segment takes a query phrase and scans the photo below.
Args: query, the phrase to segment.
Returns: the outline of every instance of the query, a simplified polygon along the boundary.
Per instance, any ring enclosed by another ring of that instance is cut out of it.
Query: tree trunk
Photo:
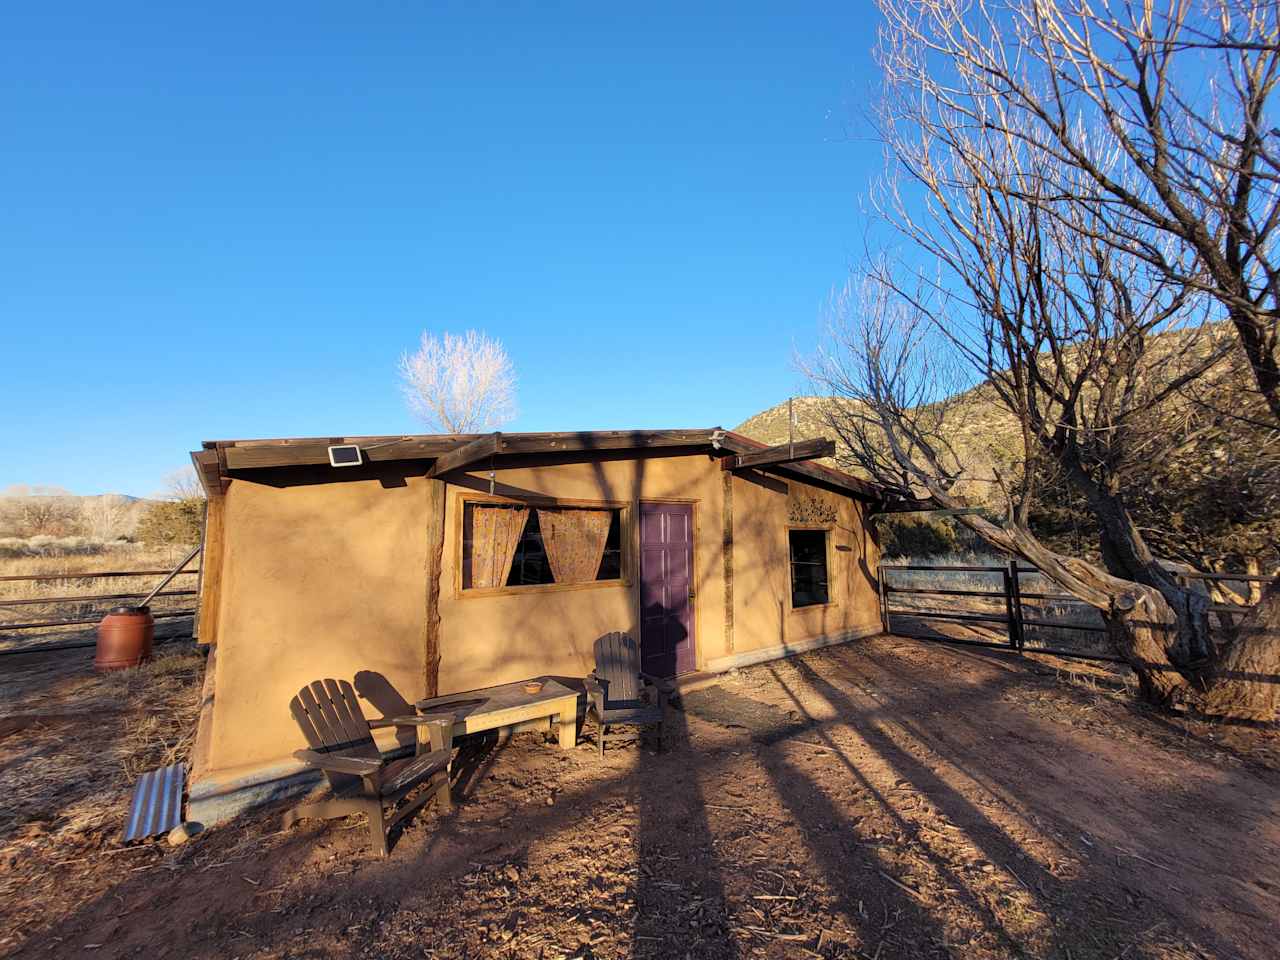
[[[1158,590],[1144,585],[1137,588],[1132,609],[1103,612],[1108,638],[1116,652],[1131,665],[1139,679],[1139,694],[1144,701],[1167,708],[1173,705],[1189,682],[1170,660],[1169,649],[1178,647],[1179,627],[1175,613]]]
[[[1204,712],[1213,715],[1264,721],[1274,720],[1280,704],[1280,583],[1271,583],[1257,605],[1242,617],[1234,636],[1222,652],[1208,676],[1209,688],[1197,706]]]
[[[1141,697],[1149,703],[1171,707],[1189,681],[1170,660],[1171,653],[1179,649],[1181,631],[1177,614],[1157,588],[1115,576],[1087,561],[1058,554],[1044,546],[1027,528],[1012,522],[998,526],[978,516],[963,516],[962,522],[989,543],[1022,557],[1040,570],[1052,582],[1101,612],[1112,648],[1129,663],[1138,675]],[[935,499],[945,503],[945,494],[934,493]]]
[[[1140,695],[1148,702],[1168,708],[1183,697],[1191,701],[1191,680],[1170,658],[1181,646],[1179,618],[1159,588],[1114,576],[1097,565],[1051,551],[1026,528],[1010,520],[998,525],[978,515],[963,515],[959,520],[991,545],[1027,560],[1059,587],[1101,611],[1112,648],[1130,664],[1139,678]],[[1194,706],[1206,714],[1268,720],[1274,717],[1280,701],[1280,583],[1271,584],[1259,604],[1245,616],[1233,640],[1198,680],[1203,693],[1194,698]],[[955,509],[961,502],[940,488],[930,487],[934,501]]]
[[[1100,554],[1111,575],[1153,588],[1161,594],[1175,617],[1178,642],[1168,651],[1171,661],[1183,668],[1212,654],[1209,626],[1209,601],[1207,597],[1181,585],[1173,574],[1163,568],[1146,543],[1121,497],[1100,487],[1089,478],[1076,475],[1077,470],[1068,473],[1081,486],[1099,525]]]

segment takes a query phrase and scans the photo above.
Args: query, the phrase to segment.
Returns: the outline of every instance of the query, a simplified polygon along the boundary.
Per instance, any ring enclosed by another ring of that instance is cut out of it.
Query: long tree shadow
[[[844,917],[863,939],[863,950],[880,952],[882,956],[923,956],[937,951],[947,941],[948,929],[920,898],[909,895],[910,887],[888,874],[892,868],[878,853],[878,846],[860,841],[855,821],[840,809],[804,767],[774,751],[765,751],[761,758],[775,789],[824,872],[828,886],[836,892]],[[714,701],[696,711],[717,723],[735,717],[747,726],[754,741],[764,747],[778,747],[791,742],[817,742],[833,753],[855,782],[908,835],[916,832],[883,794],[851,762],[826,729],[831,725],[814,718],[781,678],[772,672],[795,706],[791,712],[723,690],[713,691]],[[994,912],[968,889],[965,879],[939,858],[927,853],[931,866],[969,912],[981,918],[985,927],[996,934],[1006,947],[1016,947],[1016,941],[1006,933]],[[873,897],[882,909],[868,914],[864,904]],[[843,710],[837,722],[848,723],[851,711]]]
[[[876,663],[878,667],[916,693],[905,698],[878,688],[873,698],[857,675],[840,662],[841,680],[861,689],[878,708],[871,710],[860,709],[852,698],[801,658],[792,663],[807,685],[850,721],[857,721],[856,734],[900,776],[906,778],[966,833],[987,858],[1011,872],[1017,862],[1016,880],[1037,899],[1052,921],[1050,955],[1065,955],[1069,949],[1081,950],[1081,944],[1095,943],[1100,957],[1132,947],[1132,933],[1113,921],[1115,898],[1127,901],[1130,910],[1169,909],[1171,901],[1159,906],[1149,901],[1143,908],[1133,887],[1109,877],[1105,880],[1087,866],[1083,875],[1065,881],[1044,869],[1015,838],[891,735],[889,726],[897,727],[924,751],[935,752],[947,766],[1005,804],[1011,813],[1023,806],[1022,819],[1034,821],[1047,817],[1069,835],[1081,834],[1080,825],[1055,808],[1030,810],[1014,784],[1004,782],[999,771],[973,771],[974,744],[955,741],[946,723],[924,730],[917,719],[928,711],[940,681],[935,676],[923,684],[899,663]],[[949,709],[991,710],[995,693],[1016,677],[979,685],[947,688]],[[1058,758],[1020,754],[1020,778],[1061,780],[1060,772],[1045,766]],[[1174,910],[1180,922],[1202,940],[1229,952],[1233,947],[1198,918],[1184,911]],[[1076,773],[1081,782],[1106,776],[1110,771],[1098,770],[1089,778],[1077,762]],[[1084,911],[1078,910],[1082,898],[1094,904]],[[1060,908],[1070,900],[1074,908],[1065,914]],[[1090,891],[1088,896],[1080,897],[1082,887]]]
[[[698,760],[683,710],[667,707],[664,723],[665,748],[681,755],[680,772],[658,781],[641,781],[638,801],[639,819],[636,853],[639,869],[636,894],[637,910],[630,955],[634,958],[655,958],[687,954],[709,958],[738,958],[740,951],[731,931],[733,911],[726,897],[723,869],[714,844],[702,781],[703,763]]]
[[[716,779],[741,769],[730,751],[709,746],[702,730],[692,738],[686,713],[669,715],[671,753],[655,759],[631,747],[600,770],[584,765],[551,805],[518,806],[512,828],[482,808],[472,818],[429,818],[430,836],[405,845],[389,862],[349,856],[334,828],[301,829],[236,866],[226,842],[182,848],[208,860],[120,881],[58,924],[55,933],[103,942],[99,931],[119,922],[122,906],[139,911],[105,952],[120,956],[145,946],[160,916],[172,928],[174,946],[188,956],[216,956],[233,943],[245,955],[260,949],[295,951],[287,933],[297,925],[315,937],[342,937],[351,924],[387,922],[420,926],[420,946],[447,956],[469,955],[451,940],[470,924],[516,916],[512,901],[475,898],[465,882],[478,863],[513,864],[527,874],[535,845],[547,839],[586,851],[586,866],[569,868],[530,892],[547,914],[601,916],[616,910],[592,885],[592,870],[622,859],[633,873],[637,913],[621,945],[632,957],[735,957],[747,950],[734,932],[746,903],[728,899],[747,863],[713,845],[725,832],[706,801]],[[974,843],[992,862],[1010,861],[1020,845],[983,810],[928,766],[898,734],[931,712],[939,689],[962,693],[958,703],[975,710],[989,705],[1016,676],[964,687],[943,676],[868,701],[845,687],[867,679],[853,656],[825,654],[770,667],[793,711],[720,689],[685,697],[687,712],[749,731],[765,775],[802,840],[796,855],[809,862],[862,942],[859,953],[880,958],[946,956],[956,941],[954,913],[962,913],[982,939],[977,954],[1018,955],[1017,938],[991,917],[990,892],[979,895],[953,862],[920,837],[915,821],[865,768],[846,742],[851,732],[974,838]],[[1054,878],[1017,860],[1017,877],[1053,919],[1047,946],[1038,956],[1110,959],[1133,945],[1134,931],[1110,917],[1125,890],[1113,883],[1091,890],[1095,877]],[[945,904],[912,894],[913,877],[894,868],[894,849],[862,834],[831,771],[889,816],[953,898]],[[208,894],[243,874],[261,885],[243,882],[243,898],[206,908]],[[935,747],[953,765],[975,754],[937,739],[948,732],[929,727]],[[624,836],[631,824],[628,803],[638,810],[636,843],[618,847],[605,834]],[[442,897],[466,910],[432,926]],[[802,740],[825,748],[812,764],[800,753]],[[804,955],[799,945],[773,944],[778,956]],[[331,846],[344,860],[320,869]],[[814,716],[813,704],[829,705],[831,715]],[[762,794],[751,801],[779,807]]]

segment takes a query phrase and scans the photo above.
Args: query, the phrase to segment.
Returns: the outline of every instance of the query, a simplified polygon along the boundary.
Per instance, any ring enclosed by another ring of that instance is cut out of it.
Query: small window
[[[826,538],[828,533],[824,530],[812,530],[794,529],[789,531],[790,558],[792,593],[792,606],[796,608],[829,603]]]
[[[556,507],[539,508],[520,505],[469,501],[464,503],[462,557],[462,589],[534,586],[620,580],[622,576],[621,517],[620,508]]]

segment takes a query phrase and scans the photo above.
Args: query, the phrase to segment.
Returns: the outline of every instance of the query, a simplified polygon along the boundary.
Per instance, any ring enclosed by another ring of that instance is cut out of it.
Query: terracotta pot
[[[115,670],[135,667],[151,658],[154,635],[154,621],[148,607],[132,607],[125,606],[112,609],[102,620],[98,627],[95,667],[101,671]]]

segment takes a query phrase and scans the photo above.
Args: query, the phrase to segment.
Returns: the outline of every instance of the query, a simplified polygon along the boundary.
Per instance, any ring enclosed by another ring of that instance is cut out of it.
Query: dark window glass
[[[621,563],[621,539],[620,522],[621,510],[613,510],[609,531],[599,570],[596,577],[597,581],[621,579],[622,574]]]
[[[515,552],[511,570],[506,586],[512,586],[547,584],[555,582],[546,554],[542,539],[536,510],[530,510],[522,536]]]
[[[828,603],[828,576],[827,569],[826,530],[789,530],[792,595],[792,606],[797,607]]]
[[[528,510],[525,526],[513,557],[511,571],[506,582],[507,587],[547,584],[555,582],[543,542],[536,507]],[[618,580],[622,578],[622,564],[620,508],[611,511],[610,527],[600,565],[595,579],[599,581]],[[463,589],[472,588],[471,576],[473,541],[473,503],[467,502],[464,509],[463,532]]]

